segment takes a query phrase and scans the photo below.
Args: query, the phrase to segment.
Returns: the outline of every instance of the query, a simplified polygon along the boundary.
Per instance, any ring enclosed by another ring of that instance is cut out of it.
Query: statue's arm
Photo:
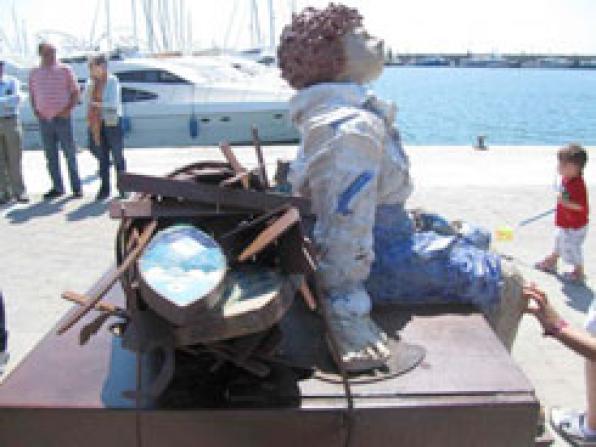
[[[371,265],[374,259],[373,244],[373,231],[378,195],[378,186],[383,147],[381,135],[370,123],[362,119],[357,119],[335,131],[333,137],[323,140],[316,148],[304,147],[308,159],[306,176],[313,210],[317,217],[314,238],[321,251],[320,269],[324,287],[329,290],[345,290],[360,284],[368,277]]]

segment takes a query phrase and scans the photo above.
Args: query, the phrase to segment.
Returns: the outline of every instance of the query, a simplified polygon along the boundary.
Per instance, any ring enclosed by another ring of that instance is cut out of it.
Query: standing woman
[[[120,85],[118,79],[113,75],[108,73],[106,56],[98,55],[91,58],[89,62],[89,70],[90,74],[86,87],[87,119],[88,123],[90,150],[98,158],[101,184],[95,200],[102,200],[110,197],[110,152],[117,173],[126,171],[126,164],[123,154],[123,136],[121,124],[122,109]],[[124,193],[120,192],[120,197],[124,198]]]

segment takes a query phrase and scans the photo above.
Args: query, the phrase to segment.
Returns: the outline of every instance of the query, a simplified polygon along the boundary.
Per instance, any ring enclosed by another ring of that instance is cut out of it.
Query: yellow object
[[[512,241],[514,237],[513,230],[514,229],[508,226],[503,226],[498,228],[497,228],[495,232],[495,239],[498,241]]]

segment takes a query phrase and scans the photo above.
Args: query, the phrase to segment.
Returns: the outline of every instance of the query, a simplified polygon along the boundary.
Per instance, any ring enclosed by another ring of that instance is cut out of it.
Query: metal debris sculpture
[[[62,297],[81,305],[58,329],[59,335],[71,328],[92,309],[100,312],[99,316],[81,329],[80,340],[83,345],[112,316],[120,317],[120,322],[112,325],[112,331],[123,337],[123,346],[137,353],[161,352],[164,361],[153,382],[142,392],[152,397],[158,396],[166,389],[174,374],[176,349],[198,354],[208,352],[213,358],[213,372],[226,361],[258,377],[266,377],[270,369],[265,359],[276,349],[277,325],[292,303],[296,292],[300,293],[309,309],[315,309],[317,304],[307,280],[314,270],[314,256],[302,231],[301,214],[309,215],[309,203],[305,199],[277,194],[270,190],[256,128],[253,132],[259,168],[249,171],[240,164],[228,144],[222,144],[221,149],[228,162],[199,163],[183,167],[164,178],[130,174],[120,175],[119,186],[126,191],[136,193],[131,200],[111,203],[110,216],[121,220],[116,243],[117,267],[101,283],[96,292],[88,297],[69,291]],[[101,300],[119,280],[125,293],[127,306],[121,308]]]

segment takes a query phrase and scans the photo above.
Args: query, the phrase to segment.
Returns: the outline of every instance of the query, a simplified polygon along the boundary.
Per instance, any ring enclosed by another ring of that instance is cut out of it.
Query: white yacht
[[[131,58],[109,61],[109,69],[121,80],[125,147],[144,147],[206,145],[214,145],[224,140],[237,144],[251,142],[251,126],[257,126],[262,142],[272,143],[295,142],[299,135],[289,119],[288,102],[293,92],[280,78],[277,71],[240,58],[202,56],[198,57]],[[24,145],[28,148],[41,147],[38,124],[30,108],[28,100],[23,100],[21,114],[24,133]],[[88,144],[84,107],[80,104],[73,113],[76,142],[86,148]],[[86,59],[69,61],[82,88],[88,77]]]

